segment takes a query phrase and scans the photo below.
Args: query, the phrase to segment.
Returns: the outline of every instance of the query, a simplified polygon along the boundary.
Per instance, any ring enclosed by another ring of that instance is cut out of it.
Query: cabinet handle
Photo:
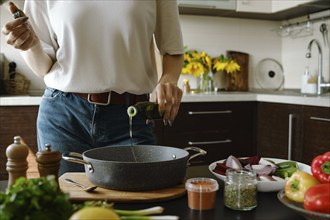
[[[223,111],[188,111],[188,114],[191,115],[198,115],[213,114],[229,114],[233,112],[230,110],[225,110]]]
[[[311,120],[315,120],[319,121],[330,122],[330,119],[328,118],[312,117],[310,117]]]
[[[288,139],[288,160],[291,160],[292,150],[292,135],[293,125],[293,121],[295,117],[295,115],[293,114],[289,114],[289,124]]]
[[[229,143],[233,141],[229,139],[226,140],[214,141],[202,141],[198,142],[188,141],[188,145],[196,145],[211,144],[220,144]]]

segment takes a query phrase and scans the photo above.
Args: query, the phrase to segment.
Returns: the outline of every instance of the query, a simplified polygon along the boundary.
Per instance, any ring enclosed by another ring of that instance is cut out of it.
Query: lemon
[[[70,220],[120,220],[120,218],[112,209],[101,207],[84,207],[73,214],[69,219]]]

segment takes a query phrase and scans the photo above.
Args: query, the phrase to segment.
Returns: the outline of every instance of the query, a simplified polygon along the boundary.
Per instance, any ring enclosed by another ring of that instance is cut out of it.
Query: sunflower
[[[201,52],[196,51],[198,50],[186,50],[185,54],[184,55],[184,64],[182,70],[182,74],[188,74],[193,75],[197,77],[199,77],[201,74],[209,72],[212,66],[212,63],[211,58],[208,54],[203,51]]]
[[[224,57],[224,55],[221,55],[212,59],[212,70],[216,72],[219,71],[224,71],[230,74],[237,72],[235,71],[240,71],[240,67],[238,63],[234,60],[229,57]]]

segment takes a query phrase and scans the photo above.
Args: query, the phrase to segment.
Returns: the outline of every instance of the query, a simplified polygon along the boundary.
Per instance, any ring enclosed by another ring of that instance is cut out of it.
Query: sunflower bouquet
[[[225,57],[225,56],[221,54],[221,55],[212,59],[212,70],[213,72],[224,71],[229,74],[233,74],[237,71],[240,71],[240,66],[236,61],[229,57]]]
[[[196,51],[198,50],[186,50],[186,51],[184,55],[184,64],[182,70],[182,74],[188,74],[192,75],[196,77],[200,77],[202,74],[207,73],[211,70],[212,66],[212,63],[211,58],[208,54],[203,51],[201,52]]]

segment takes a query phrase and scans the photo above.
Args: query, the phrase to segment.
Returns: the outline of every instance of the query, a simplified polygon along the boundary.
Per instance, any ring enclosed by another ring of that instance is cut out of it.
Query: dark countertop
[[[257,208],[250,211],[236,211],[226,208],[223,203],[223,184],[221,180],[219,180],[220,188],[217,193],[215,209],[202,211],[190,210],[187,203],[187,197],[186,195],[179,198],[167,201],[142,203],[115,203],[115,208],[120,209],[129,209],[131,210],[148,208],[154,206],[162,206],[165,208],[164,215],[176,215],[180,217],[180,220],[253,220],[304,220],[304,218],[282,204],[277,198],[277,192],[258,192],[257,200],[258,204]],[[187,174],[186,178],[197,177],[208,177],[216,179],[216,177],[209,171],[207,166],[192,166],[187,169]],[[6,181],[0,181],[0,191],[4,191],[7,185]]]

